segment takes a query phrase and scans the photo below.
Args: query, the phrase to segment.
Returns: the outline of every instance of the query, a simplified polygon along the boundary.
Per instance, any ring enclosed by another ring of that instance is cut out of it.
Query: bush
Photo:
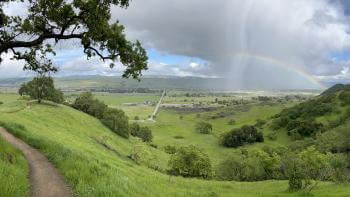
[[[280,160],[280,156],[275,153],[269,154],[265,152],[261,151],[254,151],[250,152],[246,152],[236,153],[229,156],[223,161],[219,164],[216,173],[219,179],[224,180],[233,181],[231,180],[240,181],[256,181],[281,178],[280,166],[281,164]]]
[[[153,138],[152,131],[147,127],[142,127],[138,124],[135,122],[131,124],[129,128],[130,128],[130,134],[133,136],[141,138],[143,142],[151,142]]]
[[[235,125],[236,123],[237,122],[233,119],[232,119],[228,121],[228,125]]]
[[[207,154],[203,153],[201,150],[196,147],[191,145],[191,146],[186,147],[182,147],[177,150],[175,154],[172,155],[168,163],[170,168],[169,173],[173,175],[187,177],[198,177],[206,179],[208,179],[212,177],[212,169],[210,160]]]
[[[266,121],[261,119],[257,119],[256,122],[255,126],[259,128],[260,128],[267,123],[266,122]]]
[[[99,119],[102,119],[104,114],[107,109],[107,105],[106,105],[102,102],[94,98],[91,92],[86,92],[82,93],[76,98],[74,103],[73,103],[72,107],[78,110],[82,111],[91,115]]]
[[[0,105],[4,104],[2,103],[4,102],[0,101]]]
[[[152,131],[148,128],[150,127],[141,127],[137,135],[137,137],[141,138],[143,141],[144,142],[151,142],[153,138]]]
[[[206,122],[200,122],[196,124],[196,129],[199,133],[206,134],[210,134],[212,132],[212,128],[213,129],[211,124]]]
[[[112,131],[125,138],[129,138],[129,131],[128,118],[122,110],[108,108],[104,113],[102,121],[102,123],[112,130]]]
[[[172,138],[177,139],[184,139],[184,137],[182,136],[175,136]]]
[[[239,128],[234,129],[229,132],[222,135],[221,138],[220,143],[223,145],[227,147],[238,147],[247,144],[258,142],[263,142],[264,140],[263,133],[258,131],[254,126],[249,126],[245,125],[240,128],[238,129]]]
[[[147,146],[143,143],[136,143],[133,147],[130,157],[130,158],[138,164],[140,165],[144,165],[150,168],[157,170],[159,170],[159,160],[156,154],[154,154],[150,147]]]
[[[277,138],[277,132],[276,131],[272,131],[272,132],[267,135],[267,136],[270,140],[275,141]]]
[[[167,145],[164,147],[164,152],[168,153],[169,154],[175,154],[177,150],[177,148],[175,146]]]
[[[131,124],[130,123],[129,128],[130,133],[132,136],[136,136],[138,131],[139,131],[141,127],[140,126],[138,123],[135,122]]]

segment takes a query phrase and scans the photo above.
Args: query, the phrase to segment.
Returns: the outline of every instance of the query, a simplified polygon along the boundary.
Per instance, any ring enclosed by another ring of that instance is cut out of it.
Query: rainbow
[[[299,75],[303,77],[315,85],[320,87],[321,88],[325,88],[325,86],[319,82],[316,78],[306,72],[302,70],[297,68],[296,66],[291,64],[285,63],[277,59],[270,57],[257,54],[249,53],[237,53],[232,56],[235,57],[252,58],[257,60],[272,64],[276,66],[282,67],[287,70],[298,74]]]

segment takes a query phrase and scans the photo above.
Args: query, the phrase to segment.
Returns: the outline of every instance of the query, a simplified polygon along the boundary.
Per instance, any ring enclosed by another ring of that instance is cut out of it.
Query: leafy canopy
[[[19,92],[20,95],[28,95],[33,99],[37,99],[40,104],[42,100],[47,100],[52,101],[58,103],[62,103],[64,100],[62,91],[59,90],[54,87],[54,83],[52,78],[50,77],[43,76],[39,76],[34,78],[30,81],[21,85]]]
[[[48,54],[55,55],[55,45],[60,42],[70,40],[79,41],[80,47],[88,59],[94,56],[98,57],[103,61],[108,60],[112,69],[115,65],[115,61],[120,61],[126,68],[122,77],[128,77],[139,78],[141,71],[147,69],[147,62],[148,58],[146,52],[142,47],[139,41],[133,42],[126,40],[124,32],[124,27],[117,21],[111,21],[111,10],[112,6],[118,6],[123,8],[127,8],[129,4],[129,0],[19,0],[0,0],[0,55],[7,53],[12,52],[14,59],[26,61],[24,69],[31,70],[39,73],[56,72],[57,68],[52,65],[52,61],[46,57]],[[12,6],[16,3],[23,3],[28,10],[21,10],[20,15],[9,15],[4,8],[6,6]]]

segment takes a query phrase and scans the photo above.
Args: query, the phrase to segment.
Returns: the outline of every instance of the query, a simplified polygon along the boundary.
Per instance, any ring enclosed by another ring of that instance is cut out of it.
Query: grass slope
[[[27,178],[28,172],[28,166],[26,161],[22,153],[18,150],[14,148],[8,143],[0,137],[0,196],[9,197],[26,197],[29,192],[29,182]]]
[[[136,164],[128,158],[135,144],[135,139],[127,140],[121,138],[114,134],[106,128],[96,119],[73,109],[62,105],[42,105],[34,104],[12,113],[0,113],[0,120],[5,122],[4,126],[11,132],[31,145],[47,156],[52,163],[59,169],[78,196],[91,196],[95,197],[118,196],[213,196],[297,196],[301,193],[292,193],[286,192],[287,186],[287,181],[270,181],[246,183],[242,182],[231,182],[209,181],[194,179],[187,179],[180,177],[171,177],[167,175],[140,165]],[[316,196],[348,196],[349,187],[342,185],[336,185],[329,183],[322,183],[319,188],[311,192]],[[158,149],[151,150],[162,160],[166,160],[167,156]],[[21,103],[17,100],[12,106]]]

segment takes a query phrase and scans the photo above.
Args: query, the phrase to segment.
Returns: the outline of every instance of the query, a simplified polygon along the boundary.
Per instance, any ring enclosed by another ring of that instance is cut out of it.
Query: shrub
[[[130,158],[138,164],[140,165],[144,165],[150,168],[157,170],[159,170],[159,160],[156,154],[154,154],[152,150],[147,146],[143,143],[136,143],[133,147],[130,157]]]
[[[237,122],[233,119],[232,119],[228,121],[228,125],[235,125],[236,123]]]
[[[267,136],[270,140],[275,141],[277,138],[277,132],[276,131],[272,131],[272,132],[267,135]]]
[[[196,129],[199,133],[206,134],[210,134],[212,132],[212,128],[213,129],[211,124],[206,122],[200,122],[196,124]]]
[[[222,135],[220,140],[221,144],[227,147],[236,147],[241,146],[248,143],[263,142],[264,140],[263,133],[258,131],[254,126],[249,126],[245,125],[240,128],[238,129],[239,128],[234,129],[229,132]]]
[[[153,138],[152,131],[147,127],[142,127],[138,124],[135,122],[131,124],[129,128],[130,132],[131,135],[137,137],[141,138],[143,142],[151,142]]]
[[[156,149],[158,148],[158,145],[156,144],[151,143],[150,145],[149,143],[150,146]]]
[[[183,118],[182,114],[180,117],[179,115],[179,119],[182,120]]]
[[[139,116],[135,116],[134,119],[135,120],[139,120]]]
[[[165,150],[163,151],[169,154],[175,154],[177,150],[177,148],[175,146],[167,145],[166,146],[165,145],[163,149]]]
[[[153,138],[152,131],[148,128],[150,127],[141,127],[138,133],[137,132],[137,137],[141,138],[143,141],[144,142],[151,142]]]
[[[125,138],[129,138],[129,131],[128,118],[122,110],[108,108],[104,113],[102,121],[102,123],[112,130],[112,131]]]
[[[177,139],[184,139],[184,137],[182,136],[175,136],[172,138]]]
[[[74,103],[73,103],[72,107],[78,110],[82,111],[91,115],[99,119],[102,119],[104,114],[107,109],[107,105],[106,105],[102,102],[94,98],[91,92],[86,92],[82,93],[76,98]]]
[[[201,150],[196,147],[191,145],[191,146],[186,147],[182,147],[177,150],[175,154],[172,155],[168,163],[170,168],[169,173],[173,175],[187,177],[198,177],[206,179],[208,179],[212,177],[212,169],[210,160],[207,154],[203,153]]]
[[[131,124],[130,123],[129,128],[130,133],[132,136],[136,136],[141,127],[140,126],[138,123],[135,122]]]
[[[236,153],[229,156],[223,161],[219,164],[216,173],[219,179],[231,181],[233,180],[238,181],[257,181],[271,179],[276,179],[281,177],[280,166],[281,162],[280,161],[280,156],[275,153],[269,154],[265,152],[261,151],[253,151],[251,152],[246,152]]]
[[[0,101],[0,105],[4,104],[2,103],[4,102]]]
[[[256,122],[255,126],[259,128],[260,128],[267,123],[266,122],[266,121],[261,119],[257,119]]]

